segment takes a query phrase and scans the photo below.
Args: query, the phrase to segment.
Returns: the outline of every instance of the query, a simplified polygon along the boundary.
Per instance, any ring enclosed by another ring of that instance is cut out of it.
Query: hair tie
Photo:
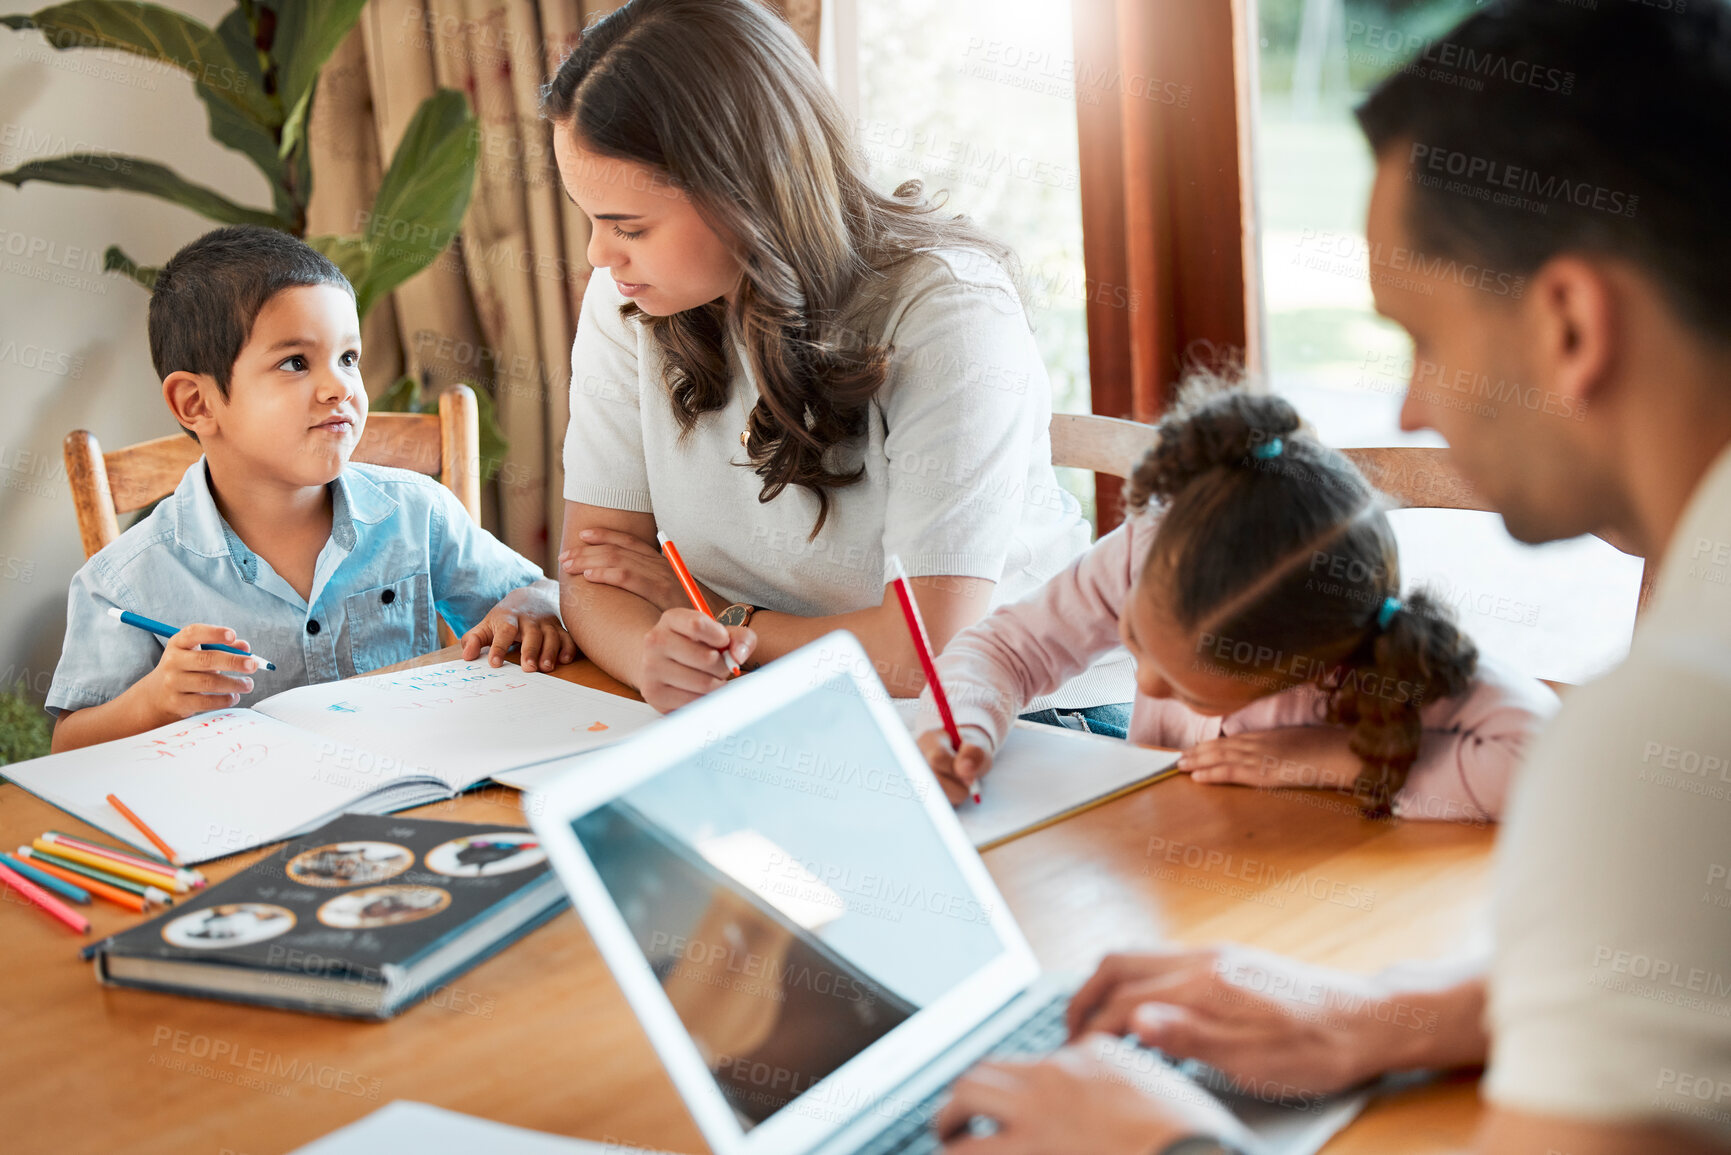
[[[1278,457],[1283,451],[1283,439],[1277,436],[1266,442],[1253,446],[1250,450],[1250,456],[1260,460],[1268,460]]]
[[[1397,597],[1390,596],[1385,598],[1376,615],[1376,623],[1379,629],[1386,630],[1394,616],[1402,607],[1402,601]]]

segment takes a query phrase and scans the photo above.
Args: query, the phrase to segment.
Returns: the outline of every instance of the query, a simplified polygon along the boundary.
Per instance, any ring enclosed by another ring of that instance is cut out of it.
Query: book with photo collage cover
[[[391,816],[346,814],[284,845],[220,885],[193,892],[160,917],[88,947],[101,982],[348,1017],[387,1019],[543,923],[567,903],[534,833],[524,828]]]

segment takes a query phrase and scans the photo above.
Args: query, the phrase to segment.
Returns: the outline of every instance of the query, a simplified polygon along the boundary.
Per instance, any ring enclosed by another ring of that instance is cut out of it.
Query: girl
[[[952,755],[926,693],[916,730],[922,750],[956,802],[985,774],[1022,701],[1049,690],[1121,640],[1137,662],[1131,740],[1186,751],[1177,765],[1202,782],[1351,789],[1369,815],[1494,821],[1526,743],[1556,708],[1556,696],[1540,683],[1484,660],[1443,609],[1422,591],[1401,594],[1396,542],[1379,495],[1348,460],[1303,430],[1287,401],[1237,390],[1208,394],[1206,381],[1193,383],[1157,429],[1158,440],[1135,469],[1126,494],[1133,516],[1034,596],[957,635],[937,664],[964,735],[962,750]]]
[[[1050,387],[1001,246],[962,219],[938,214],[913,181],[887,196],[871,188],[840,109],[803,45],[770,9],[751,0],[632,0],[588,28],[544,93],[565,190],[593,222],[590,278],[574,343],[561,590],[581,650],[664,712],[711,690],[728,678],[722,650],[741,662],[770,660],[839,627],[857,634],[893,693],[915,695],[924,681],[884,568],[896,553],[912,575],[935,645],[1000,603],[1030,593],[1088,547],[1080,506],[1057,484],[1049,454]],[[1133,691],[1128,657],[1119,654],[1037,706],[1082,708],[1126,702]],[[658,530],[674,541],[722,623],[694,611],[656,545]]]

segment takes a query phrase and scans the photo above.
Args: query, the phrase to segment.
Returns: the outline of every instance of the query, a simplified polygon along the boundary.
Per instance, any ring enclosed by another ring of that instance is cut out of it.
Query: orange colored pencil
[[[74,911],[37,884],[25,878],[4,865],[0,863],[0,881],[16,890],[25,897],[79,933],[88,933],[90,923],[79,912]]]
[[[715,618],[695,580],[685,565],[676,547],[666,535],[658,531],[658,540],[669,563],[694,608],[706,616]],[[728,649],[722,647],[721,653],[731,674],[736,677],[742,675],[742,671]]]
[[[114,795],[111,793],[106,796],[106,801],[118,811],[152,843],[157,847],[173,866],[178,868],[184,865],[180,858],[149,826]]]
[[[27,859],[33,867],[78,886],[97,896],[136,912],[142,912],[147,908],[143,897],[88,877],[80,875],[33,856]]]

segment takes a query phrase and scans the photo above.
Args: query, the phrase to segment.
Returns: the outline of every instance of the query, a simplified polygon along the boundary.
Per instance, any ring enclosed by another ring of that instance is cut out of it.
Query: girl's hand
[[[993,759],[988,747],[989,739],[978,727],[960,727],[963,743],[960,751],[952,752],[947,734],[941,729],[928,731],[919,735],[916,740],[952,806],[958,806],[972,794],[980,781],[990,770]]]
[[[559,557],[560,568],[564,573],[583,576],[586,580],[622,589],[644,599],[663,612],[677,608],[691,608],[690,601],[656,541],[643,539],[622,531],[592,528],[579,532],[582,545],[562,551]],[[712,610],[718,611],[730,602],[699,583],[699,588]]]
[[[665,714],[722,686],[731,676],[721,652],[725,647],[742,667],[757,644],[756,634],[748,627],[725,627],[712,618],[688,607],[665,610],[656,626],[644,638],[637,688],[647,703]]]
[[[1198,1136],[1238,1141],[1246,1132],[1218,1101],[1153,1054],[1097,1034],[1038,1063],[982,1062],[951,1087],[951,1099],[936,1116],[935,1125],[949,1155],[1075,1155],[1148,1155],[1181,1138]],[[972,1134],[969,1123],[976,1118],[990,1120],[989,1135]]]
[[[1266,788],[1305,788],[1351,790],[1360,773],[1362,762],[1349,748],[1349,731],[1341,726],[1319,725],[1289,727],[1242,733],[1201,743],[1182,754],[1177,764],[1178,770],[1190,773],[1194,781],[1213,784],[1227,783]]]

